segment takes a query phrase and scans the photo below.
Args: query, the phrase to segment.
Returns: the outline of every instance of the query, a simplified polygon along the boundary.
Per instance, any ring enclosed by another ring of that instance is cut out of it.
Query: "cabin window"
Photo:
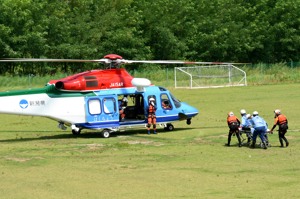
[[[114,98],[105,98],[103,101],[103,109],[104,113],[109,114],[115,113],[116,111],[116,103]]]
[[[100,114],[101,112],[101,107],[100,100],[98,99],[92,99],[88,101],[89,111],[90,114],[93,115]]]

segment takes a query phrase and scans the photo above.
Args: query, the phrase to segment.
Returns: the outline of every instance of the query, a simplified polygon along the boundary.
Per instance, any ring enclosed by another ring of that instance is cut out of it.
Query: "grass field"
[[[67,199],[73,198],[205,198],[300,198],[300,194],[297,190],[300,186],[300,124],[298,123],[300,94],[300,84],[282,84],[240,87],[191,90],[172,90],[173,94],[181,100],[185,101],[199,109],[200,114],[192,120],[192,124],[188,126],[183,122],[174,123],[175,128],[174,132],[165,132],[160,128],[157,135],[147,135],[145,129],[140,129],[121,132],[107,139],[100,138],[100,134],[90,131],[83,131],[81,136],[75,137],[68,131],[60,131],[54,121],[43,118],[5,115],[0,115],[1,122],[0,135],[0,198],[22,198],[26,199],[55,198]],[[268,122],[269,126],[273,125],[273,110],[279,108],[289,118],[289,129],[287,137],[291,145],[287,148],[280,148],[277,133],[269,136],[272,146],[266,150],[260,148],[252,149],[246,147],[238,148],[236,136],[232,140],[233,147],[225,147],[228,129],[226,122],[227,112],[232,111],[237,115],[242,108],[251,113],[255,110]]]

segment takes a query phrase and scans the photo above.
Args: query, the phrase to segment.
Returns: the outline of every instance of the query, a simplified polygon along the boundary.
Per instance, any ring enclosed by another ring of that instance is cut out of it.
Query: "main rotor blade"
[[[108,59],[91,60],[87,60],[73,59],[48,59],[40,58],[42,59],[36,58],[9,58],[7,59],[1,59],[0,62],[74,62],[72,63],[78,62],[83,63],[87,62],[102,63],[109,63],[112,61]]]
[[[127,64],[136,63],[140,63],[157,64],[181,64],[190,65],[194,64],[192,65],[205,64],[231,64],[233,63],[219,62],[199,62],[185,61],[169,60],[147,60],[149,61],[145,60],[143,61],[127,60],[123,60],[124,63],[129,63]]]
[[[179,64],[190,65],[211,64],[248,64],[246,63],[238,63],[218,62],[196,62],[190,61],[170,60],[134,60],[116,59],[114,60],[105,58],[101,59],[91,60],[71,59],[61,59],[35,58],[3,58],[5,59],[0,59],[0,62],[59,62],[88,63],[103,63],[108,64],[112,63],[125,64],[139,63],[144,64],[142,63],[149,64]]]

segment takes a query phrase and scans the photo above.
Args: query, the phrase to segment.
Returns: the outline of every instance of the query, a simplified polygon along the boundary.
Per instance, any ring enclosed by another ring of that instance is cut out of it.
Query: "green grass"
[[[260,64],[253,66],[237,66],[246,72],[247,76],[247,81],[248,85],[264,85],[271,84],[294,83],[300,83],[300,67],[289,67],[282,63],[277,64],[269,65],[264,64]],[[27,89],[41,87],[47,84],[49,80],[58,79],[68,76],[69,74],[58,73],[54,75],[38,76],[40,75],[33,76],[29,75],[17,76],[6,76],[0,75],[0,91],[14,90],[19,89]],[[149,65],[149,67],[142,69],[129,71],[132,76],[146,78],[150,79],[152,83],[166,87],[174,88],[174,69],[170,68],[160,67],[156,65]],[[216,79],[208,81],[211,87],[213,85],[226,84],[223,79],[216,78]],[[208,84],[205,80],[201,79],[193,79],[196,83],[204,85]],[[189,86],[189,79],[184,79],[185,81],[183,85]],[[238,79],[233,79],[233,81],[239,81],[241,77],[235,77]]]
[[[7,115],[0,115],[1,120],[0,137],[0,188],[1,198],[60,198],[64,199],[75,198],[254,198],[299,198],[300,194],[297,190],[300,185],[300,141],[298,117],[299,113],[298,104],[300,100],[299,90],[300,84],[280,84],[272,85],[192,90],[179,90],[171,89],[172,93],[181,100],[199,108],[200,114],[192,120],[192,124],[188,126],[183,122],[174,123],[175,128],[174,132],[165,132],[160,128],[158,134],[148,136],[145,129],[138,129],[118,133],[108,139],[101,139],[99,133],[88,131],[83,131],[81,136],[75,137],[69,131],[60,131],[56,126],[56,122],[45,118]],[[273,121],[273,110],[279,108],[289,119],[289,130],[287,136],[291,145],[287,148],[280,148],[277,133],[269,136],[272,146],[267,151],[259,148],[253,149],[246,147],[240,148],[236,146],[237,142],[236,136],[232,140],[233,147],[225,147],[228,129],[226,125],[226,117],[229,110],[237,114],[242,107],[251,113],[256,109],[272,127]]]

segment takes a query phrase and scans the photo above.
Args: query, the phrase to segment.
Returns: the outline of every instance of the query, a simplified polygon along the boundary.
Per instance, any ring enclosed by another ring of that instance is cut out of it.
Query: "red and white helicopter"
[[[196,64],[204,62],[164,61],[155,60],[149,61],[143,61],[125,60],[121,56],[114,54],[110,54],[101,59],[95,60],[49,59],[1,59],[0,62],[93,62],[106,64],[107,68],[105,69],[92,70],[76,74],[57,80],[52,80],[48,82],[46,86],[42,88],[18,91],[14,91],[0,92],[0,113],[46,117],[57,121],[59,128],[66,130],[67,126],[71,127],[73,135],[80,134],[82,129],[92,129],[101,130],[102,137],[108,138],[111,133],[127,127],[141,126],[145,126],[147,123],[146,107],[148,107],[149,99],[154,97],[157,108],[156,115],[158,124],[170,131],[174,129],[172,122],[186,120],[187,125],[191,124],[191,119],[199,113],[197,109],[177,99],[165,88],[151,84],[150,80],[143,78],[134,78],[123,68],[118,67],[122,64],[141,63],[168,64]],[[121,100],[124,96],[130,99],[127,106],[124,110],[125,116],[121,121],[120,117],[119,108]],[[168,104],[166,108],[163,103]]]

